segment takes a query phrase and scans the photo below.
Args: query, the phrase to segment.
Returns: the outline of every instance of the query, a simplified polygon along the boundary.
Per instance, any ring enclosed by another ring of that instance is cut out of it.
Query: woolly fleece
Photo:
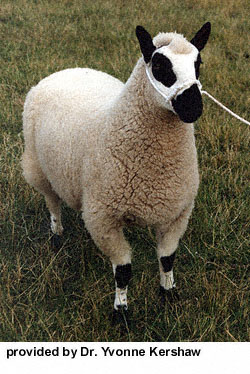
[[[193,125],[181,122],[177,116],[165,108],[164,101],[154,89],[146,77],[144,59],[140,58],[126,84],[103,72],[82,68],[69,69],[55,73],[44,79],[28,93],[23,114],[25,149],[23,160],[24,176],[30,184],[45,195],[52,194],[63,200],[74,209],[81,210],[86,226],[97,245],[116,264],[125,264],[130,261],[130,247],[123,236],[122,229],[127,222],[155,226],[157,235],[159,251],[165,254],[166,239],[169,246],[169,255],[175,250],[180,236],[184,233],[197,191],[199,181]],[[154,44],[158,47],[169,44],[173,39],[178,41],[175,51],[185,53],[191,46],[182,35],[172,33],[166,34],[160,33],[154,40]]]

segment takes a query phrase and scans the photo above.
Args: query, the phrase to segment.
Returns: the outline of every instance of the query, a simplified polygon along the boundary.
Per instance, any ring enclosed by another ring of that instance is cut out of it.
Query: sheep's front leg
[[[115,280],[115,292],[114,309],[116,310],[127,309],[127,294],[128,284],[131,277],[131,248],[124,236],[122,227],[119,223],[108,216],[102,215],[99,210],[98,214],[90,214],[86,207],[83,214],[83,218],[86,226],[96,244],[103,253],[108,256],[112,264]]]
[[[163,225],[157,228],[156,232],[157,236],[157,254],[159,263],[160,277],[160,294],[163,299],[167,299],[171,302],[179,299],[178,294],[175,288],[176,287],[174,279],[173,270],[173,266],[175,258],[176,251],[180,237],[184,234],[187,226],[188,220],[192,210],[192,206],[186,210],[169,226],[165,226]]]
[[[114,309],[116,310],[123,309],[127,310],[128,306],[127,305],[127,294],[128,284],[132,274],[131,269],[131,263],[128,263],[124,265],[119,265],[113,264],[113,270],[115,278],[115,292]]]
[[[114,229],[102,236],[103,240],[99,243],[99,247],[105,254],[109,256],[112,264],[115,280],[115,292],[114,309],[117,310],[128,309],[127,300],[127,295],[128,285],[132,275],[131,268],[131,252],[130,247],[125,238],[121,228],[119,229]]]
[[[104,246],[104,242],[99,246],[101,250],[109,256],[112,263],[113,270],[115,279],[115,289],[114,310],[127,310],[128,307],[127,302],[127,295],[128,285],[132,275],[131,266],[131,249],[124,236],[121,228],[117,230],[112,230],[111,238],[109,235],[108,243]]]

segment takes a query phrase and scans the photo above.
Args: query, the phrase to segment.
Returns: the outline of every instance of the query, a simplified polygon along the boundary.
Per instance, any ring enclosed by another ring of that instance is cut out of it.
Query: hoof
[[[112,324],[115,325],[120,324],[118,325],[123,325],[127,327],[130,325],[129,317],[129,313],[128,312],[127,307],[118,307],[120,308],[116,310],[116,309],[113,310],[112,319]]]
[[[178,292],[176,289],[177,288],[174,288],[167,290],[160,286],[160,296],[161,300],[164,304],[168,303],[170,304],[177,303],[180,299]]]
[[[60,235],[54,234],[53,235],[51,238],[51,244],[52,248],[56,249],[60,249],[62,245],[62,237]]]

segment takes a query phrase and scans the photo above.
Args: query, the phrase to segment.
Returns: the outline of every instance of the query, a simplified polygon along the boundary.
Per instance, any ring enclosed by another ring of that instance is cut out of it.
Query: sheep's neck
[[[125,85],[112,110],[111,117],[116,119],[111,121],[111,127],[116,130],[123,128],[134,130],[138,135],[143,132],[143,136],[148,133],[152,136],[157,133],[174,132],[180,127],[187,127],[175,114],[162,106],[156,104],[155,92],[149,83],[146,75],[143,61],[140,59],[134,69],[134,70]]]
[[[177,116],[173,113],[164,108],[158,107],[154,104],[154,100],[150,98],[150,93],[153,91],[145,76],[145,69],[140,69],[140,61],[135,68],[130,78],[124,87],[123,91],[110,113],[104,135],[104,143],[114,157],[122,163],[132,165],[137,161],[142,166],[146,167],[147,161],[155,158],[161,160],[160,162],[165,165],[169,162],[192,159],[191,154],[195,155],[195,150],[193,130],[193,125],[181,122]],[[138,82],[138,87],[135,83]]]

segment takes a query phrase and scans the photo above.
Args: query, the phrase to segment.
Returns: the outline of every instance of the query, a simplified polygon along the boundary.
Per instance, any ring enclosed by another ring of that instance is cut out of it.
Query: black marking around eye
[[[200,52],[197,57],[197,59],[195,63],[194,62],[195,69],[196,79],[200,78],[199,77],[200,71],[200,65],[202,62],[200,54]]]
[[[171,61],[165,56],[164,55],[159,53],[155,53],[152,59],[152,72],[154,77],[164,85],[167,87],[171,87],[176,81],[177,79],[175,73],[173,72],[172,65]]]

